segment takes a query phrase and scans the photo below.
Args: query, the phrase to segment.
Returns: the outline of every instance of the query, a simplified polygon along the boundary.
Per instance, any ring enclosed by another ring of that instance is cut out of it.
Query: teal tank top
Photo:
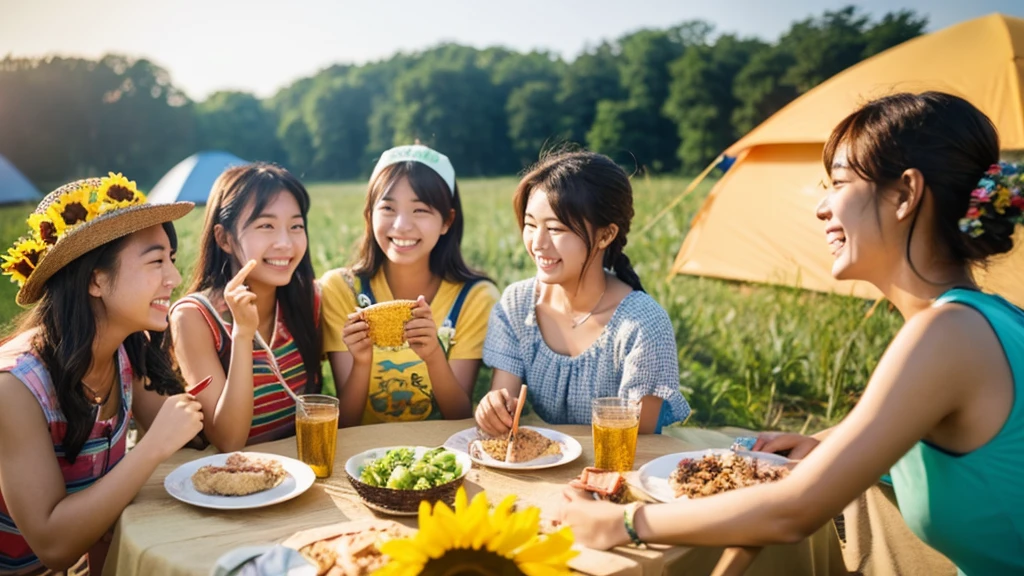
[[[893,485],[900,509],[909,527],[923,541],[943,554],[956,564],[961,574],[976,576],[1024,574],[1024,312],[1000,297],[966,289],[952,289],[938,298],[934,304],[957,303],[969,306],[982,314],[992,327],[1010,364],[1014,386],[1014,403],[1008,418],[999,433],[985,445],[967,454],[953,454],[923,441],[917,443],[892,469]]]

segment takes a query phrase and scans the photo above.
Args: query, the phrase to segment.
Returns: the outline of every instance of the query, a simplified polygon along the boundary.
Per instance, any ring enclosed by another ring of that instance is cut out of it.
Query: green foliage
[[[694,173],[736,139],[805,91],[860,60],[920,34],[927,21],[910,11],[890,12],[875,22],[852,6],[795,22],[775,43],[716,34],[711,23],[691,21],[663,29],[643,29],[586,49],[571,62],[544,51],[521,53],[498,47],[480,49],[450,43],[361,65],[336,64],[291,84],[263,103],[246,93],[220,92],[195,105],[174,86],[168,73],[149,61],[112,55],[97,61],[58,58],[0,59],[0,152],[45,190],[74,178],[118,170],[148,186],[181,159],[201,148],[221,148],[250,159],[273,160],[306,177],[325,180],[365,177],[382,150],[418,139],[449,154],[461,176],[516,173],[537,159],[543,148],[582,142],[613,157],[630,171]]]
[[[711,46],[703,45],[689,47],[682,57],[671,63],[670,70],[673,79],[664,109],[664,115],[675,122],[681,143],[677,153],[685,173],[697,173],[740,135],[732,129],[732,115],[739,104],[731,89],[737,74],[750,60],[752,54],[768,46],[758,40],[741,40],[725,34]]]
[[[197,131],[197,148],[205,150],[227,150],[245,159],[252,161],[284,161],[282,149],[276,136],[278,123],[274,112],[266,107],[252,94],[241,92],[217,92],[195,107]]]
[[[862,57],[867,58],[915,37],[923,33],[927,26],[927,18],[917,16],[913,11],[903,10],[893,13],[888,13],[873,27],[865,31],[866,43]]]
[[[732,122],[737,134],[745,134],[797,97],[800,93],[793,87],[783,83],[782,79],[789,67],[793,65],[794,59],[790,53],[777,47],[770,47],[754,54],[748,64],[740,70],[734,81],[733,92],[738,104],[732,115]]]
[[[555,144],[562,139],[559,133],[560,114],[554,104],[556,87],[547,81],[530,81],[513,90],[509,96],[506,111],[508,118],[508,134],[520,165],[526,166],[538,160],[539,153]]]
[[[620,83],[614,50],[612,44],[604,43],[581,54],[571,63],[567,65],[561,77],[556,101],[562,113],[562,128],[570,141],[583,142],[592,126],[596,115],[598,102],[605,100],[613,101],[625,98],[625,92]]]
[[[313,155],[310,171],[325,178],[334,179],[353,179],[366,171],[367,160],[365,156],[369,140],[369,128],[366,119],[371,113],[373,95],[366,85],[357,80],[338,78],[329,84],[318,86],[310,96],[310,105],[307,118]]]
[[[0,152],[41,188],[49,189],[75,178],[103,174],[112,169],[122,171],[141,181],[154,180],[174,164],[193,152],[194,132],[194,111],[188,98],[172,85],[168,72],[146,60],[110,55],[98,61],[70,58],[49,57],[36,60],[6,57],[0,63]]]

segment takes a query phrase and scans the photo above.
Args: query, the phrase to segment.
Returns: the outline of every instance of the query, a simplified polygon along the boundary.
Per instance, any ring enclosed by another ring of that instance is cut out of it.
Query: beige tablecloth
[[[105,575],[207,575],[219,557],[235,547],[278,543],[300,530],[374,516],[361,502],[344,475],[344,462],[350,457],[370,448],[393,445],[441,445],[450,435],[474,426],[473,420],[381,424],[339,430],[334,476],[317,482],[307,492],[290,501],[266,508],[241,511],[217,511],[190,506],[173,499],[163,488],[164,477],[181,464],[212,453],[183,450],[161,465],[121,516],[104,570]],[[484,488],[494,502],[514,493],[526,504],[539,506],[546,515],[554,512],[564,484],[594,462],[590,426],[551,426],[577,439],[583,447],[583,455],[571,464],[544,470],[514,473],[474,467],[464,482],[470,497]],[[655,546],[645,550],[626,547],[610,551],[585,550],[571,565],[576,571],[592,576],[688,575],[709,574],[719,557],[722,549]],[[831,523],[810,538],[797,545],[767,547],[758,557],[747,574],[845,574],[840,546]],[[662,455],[681,451],[728,445],[728,436],[711,433],[701,436],[702,446],[665,435],[641,435],[637,446],[636,467]],[[250,447],[251,450],[296,457],[296,446],[294,438]],[[415,518],[400,520],[415,527]]]

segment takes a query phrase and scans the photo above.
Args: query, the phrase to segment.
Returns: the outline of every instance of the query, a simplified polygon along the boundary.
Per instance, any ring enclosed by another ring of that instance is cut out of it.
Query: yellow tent
[[[896,92],[943,91],[965,97],[991,118],[999,132],[1003,151],[1024,151],[1024,20],[996,14],[972,20],[904,43],[857,64],[802,95],[724,151],[737,159],[715,186],[694,220],[673,267],[673,272],[747,281],[794,285],[809,289],[872,298],[880,295],[872,285],[835,281],[830,273],[832,259],[825,244],[822,224],[815,217],[814,208],[826,192],[822,185],[826,176],[821,160],[824,143],[837,122],[868,100]],[[999,292],[1017,304],[1024,306],[1024,234],[1018,233],[1018,248],[977,275],[985,289]]]

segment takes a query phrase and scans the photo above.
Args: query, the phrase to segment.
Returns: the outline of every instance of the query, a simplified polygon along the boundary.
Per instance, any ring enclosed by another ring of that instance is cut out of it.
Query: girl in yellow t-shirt
[[[364,213],[366,229],[358,259],[352,267],[328,271],[321,280],[324,329],[323,346],[332,368],[340,404],[341,426],[399,421],[470,418],[472,388],[479,370],[489,314],[499,295],[492,281],[465,265],[460,249],[464,223],[454,169],[446,156],[419,144],[388,149],[381,157],[371,176]],[[361,309],[371,304],[398,299],[414,300],[412,319],[405,324],[405,345],[396,350],[373,347]]]

